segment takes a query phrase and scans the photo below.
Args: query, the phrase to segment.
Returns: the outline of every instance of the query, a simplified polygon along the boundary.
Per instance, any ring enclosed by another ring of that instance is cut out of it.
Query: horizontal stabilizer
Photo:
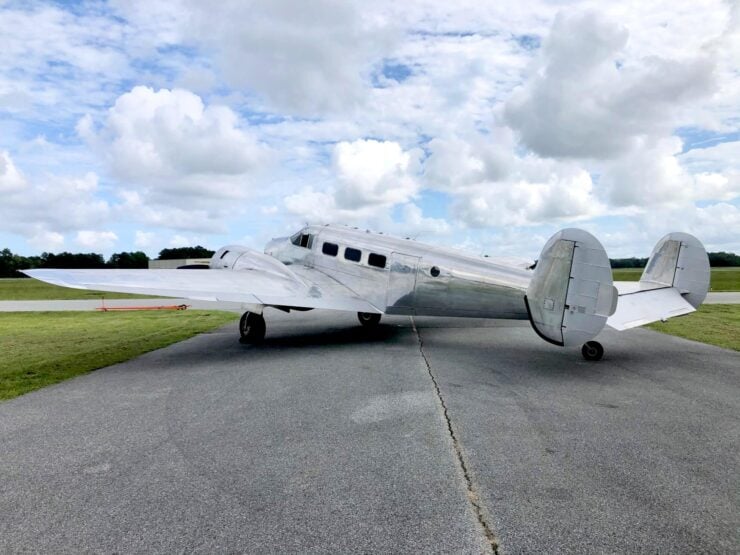
[[[638,282],[614,282],[619,294],[616,312],[607,321],[607,325],[618,330],[623,330],[693,312],[700,306],[706,296],[710,279],[710,270],[707,254],[700,241],[688,233],[674,232],[663,237],[656,245]]]
[[[607,319],[607,325],[618,330],[625,330],[653,322],[687,314],[695,311],[694,307],[686,301],[677,288],[673,287],[661,287],[649,289],[637,290],[619,296],[616,312]],[[617,285],[621,293],[620,281]]]

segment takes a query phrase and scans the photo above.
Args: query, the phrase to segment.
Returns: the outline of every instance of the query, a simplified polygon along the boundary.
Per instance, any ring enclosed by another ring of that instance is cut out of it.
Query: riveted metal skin
[[[366,299],[380,310],[389,314],[528,319],[524,296],[533,271],[512,267],[449,249],[339,226],[308,226],[299,233],[313,236],[311,249],[296,247],[286,239],[273,240],[265,251],[291,267],[300,276],[299,264],[330,276],[362,298]],[[386,256],[386,268],[369,267],[366,260],[370,253]],[[342,254],[347,247],[361,250],[362,254],[359,262],[347,261]],[[337,256],[326,256],[321,250],[325,241],[339,246]],[[303,258],[298,260],[296,249],[303,251]],[[432,275],[432,267],[437,269],[436,276]]]

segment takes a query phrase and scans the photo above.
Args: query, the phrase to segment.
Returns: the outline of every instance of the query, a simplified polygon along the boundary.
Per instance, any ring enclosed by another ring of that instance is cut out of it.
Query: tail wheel
[[[589,361],[596,361],[600,360],[603,356],[604,352],[604,348],[599,342],[595,341],[588,341],[583,345],[582,350],[582,354],[585,359]]]
[[[367,327],[372,327],[377,326],[381,319],[381,315],[376,313],[370,313],[358,312],[358,319],[362,326]]]
[[[266,328],[264,317],[260,314],[249,312],[245,312],[240,319],[239,330],[241,335],[240,340],[241,343],[258,343],[264,339]]]

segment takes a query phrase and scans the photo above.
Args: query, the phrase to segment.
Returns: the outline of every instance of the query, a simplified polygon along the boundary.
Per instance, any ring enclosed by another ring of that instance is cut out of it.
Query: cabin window
[[[312,246],[313,236],[308,234],[302,233],[297,233],[291,237],[291,243],[297,246],[310,249]]]
[[[324,242],[322,248],[322,253],[329,256],[336,256],[338,253],[338,245],[332,243],[326,242]]]
[[[386,256],[374,253],[370,253],[368,257],[368,265],[373,266],[380,268],[385,268],[386,264]]]
[[[440,269],[436,266],[432,266],[430,270],[430,273],[432,277],[438,277],[440,274]]]
[[[345,249],[344,258],[354,262],[359,262],[361,258],[361,251],[354,248],[348,247]]]

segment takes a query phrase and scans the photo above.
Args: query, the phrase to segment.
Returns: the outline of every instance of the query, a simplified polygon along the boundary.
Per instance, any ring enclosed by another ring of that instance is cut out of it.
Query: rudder
[[[615,311],[618,293],[613,285],[611,269],[607,254],[600,242],[591,234],[581,229],[569,228],[557,232],[544,246],[525,297],[531,325],[540,337],[547,341],[561,346],[580,345],[596,336],[603,328],[607,319]]]

